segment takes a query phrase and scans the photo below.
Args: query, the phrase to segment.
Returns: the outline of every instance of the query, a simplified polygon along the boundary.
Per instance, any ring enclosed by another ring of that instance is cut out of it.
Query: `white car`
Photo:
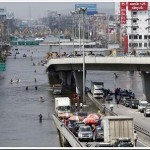
[[[145,109],[148,102],[144,100],[141,100],[140,102],[139,100],[138,111],[143,112],[144,112],[144,108]]]
[[[146,108],[144,110],[144,115],[145,117],[150,116],[150,104],[149,102],[146,106]]]
[[[80,126],[79,129],[78,136],[78,140],[81,141],[85,140],[93,142],[93,133],[91,127],[87,125],[88,126]]]

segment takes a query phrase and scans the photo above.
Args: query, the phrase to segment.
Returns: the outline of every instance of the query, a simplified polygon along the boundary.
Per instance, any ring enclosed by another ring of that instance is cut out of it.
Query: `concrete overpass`
[[[85,70],[94,70],[117,71],[141,71],[142,82],[143,86],[143,91],[148,101],[150,101],[150,91],[149,93],[150,87],[150,57],[105,57],[85,56]],[[59,77],[63,82],[64,83],[70,85],[71,83],[71,73],[73,73],[75,79],[76,87],[76,92],[80,94],[82,93],[83,85],[82,86],[83,76],[82,72],[83,68],[83,59],[82,57],[62,58],[64,57],[60,58],[50,59],[46,65],[47,69],[47,71],[50,73],[53,69],[53,73],[59,72]]]
[[[86,70],[97,70],[114,71],[150,71],[150,57],[100,57],[90,56],[86,56],[85,59],[85,66]],[[49,60],[46,66],[49,67],[54,66],[57,71],[74,70],[82,70],[83,62],[83,58],[81,57],[65,58],[61,57],[63,58],[59,58],[51,59]]]

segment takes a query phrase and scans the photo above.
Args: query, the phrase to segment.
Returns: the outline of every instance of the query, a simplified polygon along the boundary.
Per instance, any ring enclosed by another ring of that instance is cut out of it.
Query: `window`
[[[142,39],[142,35],[139,35],[139,39]]]
[[[134,39],[138,39],[137,35],[134,35]]]
[[[133,31],[136,31],[137,29],[138,28],[133,28]]]
[[[150,35],[148,35],[149,40],[150,39]]]
[[[147,47],[147,43],[144,43],[144,47]]]
[[[132,47],[132,45],[133,44],[129,43],[129,47]]]
[[[129,39],[132,39],[132,35],[129,35]]]
[[[131,22],[136,23],[137,23],[137,20],[134,20]]]
[[[144,35],[144,39],[147,39],[147,35]]]
[[[138,47],[138,43],[131,43],[131,47]]]
[[[137,12],[132,12],[133,15],[137,15]]]
[[[142,43],[139,43],[139,47],[142,47]]]

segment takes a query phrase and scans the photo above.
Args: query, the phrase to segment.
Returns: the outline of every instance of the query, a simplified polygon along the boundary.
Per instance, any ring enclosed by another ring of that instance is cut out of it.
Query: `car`
[[[102,126],[97,126],[95,132],[95,141],[104,141],[104,131]]]
[[[79,127],[78,138],[79,141],[86,141],[84,140],[89,141],[93,142],[93,133],[91,127],[88,125],[84,125],[86,126],[81,126]]]
[[[144,100],[140,100],[139,103],[138,107],[138,111],[143,112],[144,112],[144,108],[145,109],[148,102]]]
[[[130,103],[131,99],[127,99],[124,101],[124,105],[127,107],[131,106],[130,105]]]
[[[131,141],[131,139],[127,138],[118,138],[114,144],[113,143],[113,147],[134,147],[134,145]]]
[[[129,107],[132,108],[138,108],[139,102],[139,100],[137,99],[131,99],[130,102]]]
[[[122,99],[120,101],[122,102],[119,102],[123,105],[125,105],[125,101],[132,98],[128,97],[130,96],[125,96],[120,98]]]
[[[144,111],[144,115],[145,117],[150,116],[150,103],[148,103],[145,108]]]
[[[85,126],[85,123],[83,122],[76,122],[73,124],[73,128],[72,131],[76,137],[78,137],[79,127],[81,126]]]

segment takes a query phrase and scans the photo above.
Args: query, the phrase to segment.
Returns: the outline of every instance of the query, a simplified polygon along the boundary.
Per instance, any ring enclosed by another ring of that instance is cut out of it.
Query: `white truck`
[[[61,114],[65,112],[70,112],[71,110],[71,101],[69,97],[56,97],[55,100],[55,111],[58,116]]]
[[[104,142],[107,143],[113,144],[119,139],[130,139],[131,143],[134,144],[134,128],[133,119],[132,117],[124,116],[105,116],[103,119],[102,123],[104,130]]]
[[[62,94],[62,85],[60,84],[54,84],[53,87],[53,93],[54,95],[58,95]]]
[[[91,92],[94,98],[103,98],[104,94],[103,87],[104,89],[104,83],[102,82],[92,82],[91,80]]]

